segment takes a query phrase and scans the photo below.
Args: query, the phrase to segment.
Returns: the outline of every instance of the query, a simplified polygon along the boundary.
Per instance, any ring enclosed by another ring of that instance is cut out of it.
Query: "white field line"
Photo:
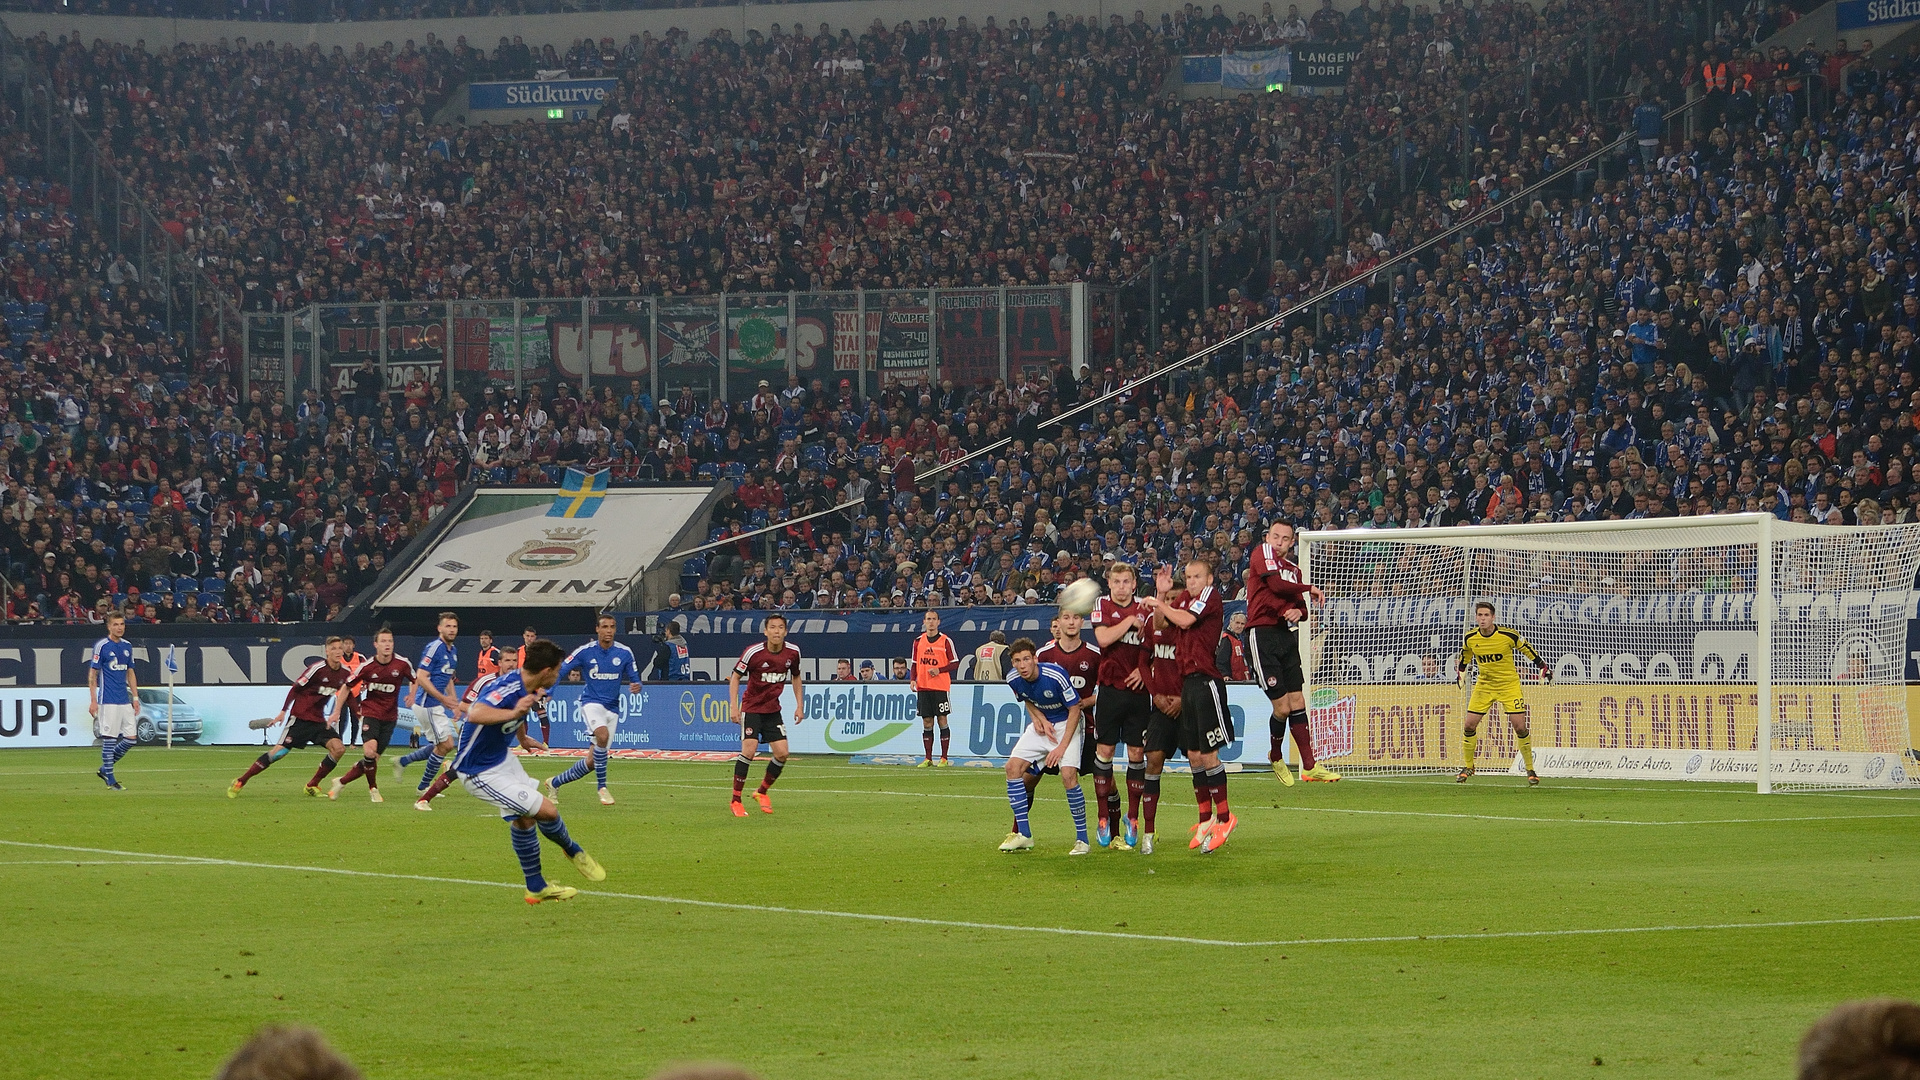
[[[582,889],[584,895],[676,906],[998,932],[1115,939],[1163,944],[1194,945],[1233,948],[1263,948],[1432,941],[1539,938],[1787,928],[1920,922],[1920,914],[1827,919],[1621,927],[1307,938],[1244,941],[968,921],[701,900],[656,895]],[[256,862],[2,840],[0,846],[177,861],[178,865],[214,866],[520,890],[521,886],[504,882]]]

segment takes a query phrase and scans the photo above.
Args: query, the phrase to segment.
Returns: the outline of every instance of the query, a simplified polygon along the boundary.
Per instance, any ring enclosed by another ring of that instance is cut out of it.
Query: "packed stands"
[[[28,42],[64,109],[167,223],[186,257],[255,311],[295,311],[316,303],[1089,281],[1134,298],[1113,365],[978,386],[891,386],[872,396],[816,379],[710,401],[691,393],[559,383],[466,396],[356,383],[291,401],[266,386],[242,396],[221,345],[156,326],[122,256],[84,219],[17,123],[7,149],[10,290],[6,325],[8,618],[89,618],[116,601],[149,618],[327,619],[469,481],[548,479],[566,464],[610,465],[621,479],[727,478],[737,486],[714,519],[717,540],[866,497],[863,506],[722,546],[685,566],[684,606],[890,606],[1037,602],[1110,555],[1149,564],[1205,552],[1231,571],[1272,516],[1318,527],[1538,520],[1759,508],[1841,523],[1907,517],[1920,268],[1909,248],[1910,68],[1826,79],[1829,58],[1729,55],[1736,75],[1683,121],[1660,121],[1699,81],[1706,54],[1646,5],[1395,5],[1298,21],[1310,35],[1367,42],[1346,97],[1263,95],[1184,102],[1158,92],[1179,53],[1297,37],[1295,13],[1028,27],[945,25],[611,43],[546,58],[504,42],[490,54],[423,34],[424,46],[340,52]],[[453,86],[550,63],[621,76],[624,99],[600,123],[476,130],[427,123]],[[1606,159],[1419,263],[1397,254],[1631,126],[1648,148]],[[1358,273],[1360,285],[1168,381],[1133,379]],[[1721,37],[1744,42],[1792,13],[1751,9]],[[1058,428],[1044,421],[1073,403],[1126,391]],[[1014,442],[947,472],[941,467],[1006,437]]]

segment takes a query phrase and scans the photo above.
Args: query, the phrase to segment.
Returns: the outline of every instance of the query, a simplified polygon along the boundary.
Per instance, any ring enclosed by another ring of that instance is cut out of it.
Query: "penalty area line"
[[[1517,939],[1792,928],[1920,922],[1920,914],[1820,919],[1509,931],[1305,938],[1247,941],[928,918],[695,899],[582,888],[581,895],[632,900],[656,904],[724,910],[1011,933],[1113,939],[1153,943],[1238,948],[1264,948],[1405,943],[1427,941]],[[173,865],[217,866],[517,890],[522,886],[505,882],[246,861],[5,840],[0,845],[21,848],[176,861]]]

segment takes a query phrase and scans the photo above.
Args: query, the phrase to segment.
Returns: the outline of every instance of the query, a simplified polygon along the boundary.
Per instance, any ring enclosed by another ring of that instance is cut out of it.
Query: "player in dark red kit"
[[[281,710],[274,719],[276,725],[291,713],[293,720],[279,745],[273,750],[263,754],[229,785],[228,798],[236,798],[249,780],[294,750],[310,745],[324,745],[327,755],[304,789],[310,797],[319,794],[318,785],[335,766],[344,749],[340,736],[327,717],[327,705],[347,682],[349,673],[341,661],[341,637],[331,637],[325,642],[325,658],[312,662],[293,682]]]
[[[1295,781],[1284,759],[1284,742],[1290,728],[1301,758],[1302,780],[1336,782],[1340,775],[1316,763],[1304,693],[1301,630],[1306,627],[1308,598],[1317,604],[1324,599],[1320,589],[1307,583],[1301,570],[1290,558],[1296,542],[1294,527],[1284,521],[1270,524],[1263,544],[1252,551],[1247,578],[1248,595],[1246,649],[1255,680],[1272,704],[1270,760],[1277,778],[1290,787]]]
[[[1164,619],[1150,617],[1142,633],[1143,643],[1138,652],[1137,673],[1150,701],[1149,717],[1143,737],[1144,771],[1141,804],[1141,829],[1136,849],[1142,854],[1152,855],[1155,847],[1157,809],[1161,793],[1162,773],[1167,760],[1181,752],[1180,720],[1183,680],[1178,663],[1177,642],[1179,631]]]
[[[768,615],[763,625],[765,643],[751,646],[740,656],[729,678],[730,711],[734,720],[742,725],[742,750],[735,763],[731,808],[735,817],[746,817],[742,799],[743,788],[760,743],[767,743],[772,755],[755,797],[763,813],[772,814],[769,791],[780,775],[788,758],[788,741],[778,702],[783,686],[792,685],[795,702],[793,722],[798,725],[804,717],[804,689],[798,648],[786,641],[787,623],[785,616],[777,613]]]
[[[1095,699],[1098,689],[1098,676],[1103,656],[1102,650],[1082,636],[1083,617],[1077,614],[1061,611],[1052,622],[1052,639],[1037,650],[1036,661],[1058,665],[1065,671],[1081,701],[1083,723],[1091,725],[1097,712]],[[1096,794],[1100,805],[1097,839],[1101,846],[1110,846],[1113,834],[1105,807],[1106,798],[1113,793],[1110,753],[1105,774],[1095,773]],[[1083,738],[1081,759],[1075,766],[1086,773],[1098,760],[1092,739]],[[1038,778],[1029,774],[1029,802]],[[1121,850],[1132,850],[1124,841]]]
[[[1162,566],[1156,576],[1157,596],[1144,602],[1157,620],[1164,620],[1179,631],[1174,644],[1182,681],[1179,728],[1181,745],[1189,760],[1200,817],[1188,845],[1208,854],[1224,844],[1238,825],[1228,805],[1226,773],[1218,758],[1219,750],[1232,742],[1233,734],[1225,687],[1215,657],[1224,619],[1223,597],[1215,586],[1210,564],[1196,558],[1185,565],[1185,590],[1172,591],[1171,567]]]
[[[1137,599],[1138,572],[1132,564],[1116,561],[1106,571],[1109,594],[1098,600],[1088,620],[1103,656],[1096,685],[1101,706],[1094,718],[1092,770],[1098,794],[1104,777],[1107,786],[1099,805],[1101,843],[1105,844],[1109,829],[1118,829],[1119,795],[1114,779],[1113,754],[1122,742],[1128,747],[1126,821],[1122,843],[1126,848],[1138,844],[1140,807],[1145,789],[1145,734],[1152,706],[1139,670],[1147,612]]]
[[[354,710],[361,720],[363,758],[344,777],[334,779],[328,798],[336,800],[345,786],[364,776],[369,786],[370,801],[381,804],[384,800],[377,786],[379,756],[388,745],[397,722],[400,693],[414,682],[415,669],[409,660],[395,654],[393,633],[384,627],[375,635],[375,654],[352,672],[349,684],[339,692],[339,701],[355,700]]]

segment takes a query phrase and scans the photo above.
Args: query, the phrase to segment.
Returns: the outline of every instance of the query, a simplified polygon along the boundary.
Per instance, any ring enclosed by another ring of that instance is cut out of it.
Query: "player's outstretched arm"
[[[522,697],[512,708],[504,709],[481,702],[474,703],[468,712],[466,718],[468,722],[484,726],[496,726],[523,719],[544,697],[544,692],[534,692]]]

